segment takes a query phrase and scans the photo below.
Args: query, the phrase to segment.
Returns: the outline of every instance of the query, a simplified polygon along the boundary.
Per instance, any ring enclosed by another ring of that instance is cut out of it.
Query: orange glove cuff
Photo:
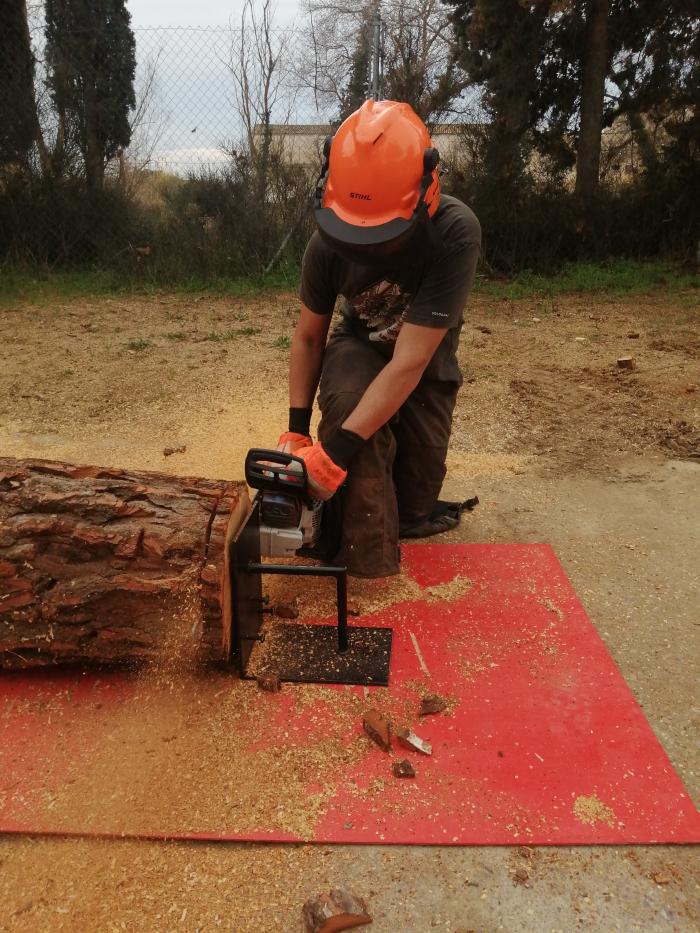
[[[347,471],[336,465],[324,450],[320,442],[308,448],[304,448],[297,455],[304,460],[310,479],[316,484],[333,495],[347,477]]]
[[[313,443],[310,436],[288,431],[281,435],[278,441],[278,446],[282,446],[287,443],[291,442],[292,443],[298,444],[302,447],[311,447]]]

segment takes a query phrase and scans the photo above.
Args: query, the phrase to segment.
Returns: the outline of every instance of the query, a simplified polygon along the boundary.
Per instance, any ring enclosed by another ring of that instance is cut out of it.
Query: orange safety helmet
[[[436,212],[440,199],[440,187],[438,171],[439,153],[433,146],[427,128],[408,104],[387,100],[380,101],[368,100],[343,122],[333,137],[327,137],[324,148],[324,162],[315,196],[315,219],[321,236],[337,249],[356,255],[382,253],[410,240],[419,226]]]

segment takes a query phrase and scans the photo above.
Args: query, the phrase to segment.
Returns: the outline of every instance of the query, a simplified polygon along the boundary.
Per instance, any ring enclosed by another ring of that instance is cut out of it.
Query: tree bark
[[[98,113],[97,92],[90,76],[85,83],[84,98],[85,140],[85,163],[87,187],[89,191],[94,193],[102,190],[104,185],[104,147],[98,131]]]
[[[226,544],[247,514],[249,504],[245,483],[176,477],[158,473],[71,465],[58,462],[0,458],[0,668],[25,668],[65,662],[120,662],[158,658],[164,652],[179,646],[205,659],[218,660],[225,657],[230,620]]]
[[[599,182],[604,93],[608,67],[608,26],[609,0],[589,0],[587,10],[581,101],[581,111],[576,170],[576,192],[586,201],[596,192]]]

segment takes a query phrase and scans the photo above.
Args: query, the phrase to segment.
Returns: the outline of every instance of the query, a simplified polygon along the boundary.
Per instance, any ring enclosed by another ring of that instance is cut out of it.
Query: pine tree
[[[512,188],[522,175],[527,156],[526,136],[533,126],[533,107],[541,52],[545,39],[544,27],[550,4],[545,1],[527,4],[514,0],[454,0],[449,4],[454,7],[451,17],[455,33],[455,56],[473,83],[482,87],[484,105],[490,120],[484,168],[496,185]]]
[[[371,7],[367,7],[363,15],[362,24],[358,32],[355,46],[352,56],[349,81],[344,91],[339,116],[341,121],[361,106],[370,96],[370,73],[372,57],[372,12]]]
[[[66,122],[67,132],[73,133],[83,155],[88,188],[94,192],[103,186],[105,162],[114,156],[119,148],[128,146],[131,136],[128,112],[135,107],[134,81],[135,73],[135,42],[124,0],[46,0],[46,52],[49,71],[48,85],[56,111],[70,118]]]
[[[36,113],[34,95],[34,58],[29,44],[25,0],[5,0],[0,15],[0,162],[26,164],[34,142],[36,122]]]

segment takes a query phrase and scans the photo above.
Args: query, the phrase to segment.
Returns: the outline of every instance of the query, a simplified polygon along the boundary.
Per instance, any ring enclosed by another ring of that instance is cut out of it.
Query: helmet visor
[[[350,261],[368,265],[385,263],[413,246],[417,233],[423,226],[419,217],[414,215],[409,221],[399,217],[387,223],[375,226],[362,226],[352,225],[340,219],[330,208],[315,209],[315,219],[320,235],[330,248]]]

